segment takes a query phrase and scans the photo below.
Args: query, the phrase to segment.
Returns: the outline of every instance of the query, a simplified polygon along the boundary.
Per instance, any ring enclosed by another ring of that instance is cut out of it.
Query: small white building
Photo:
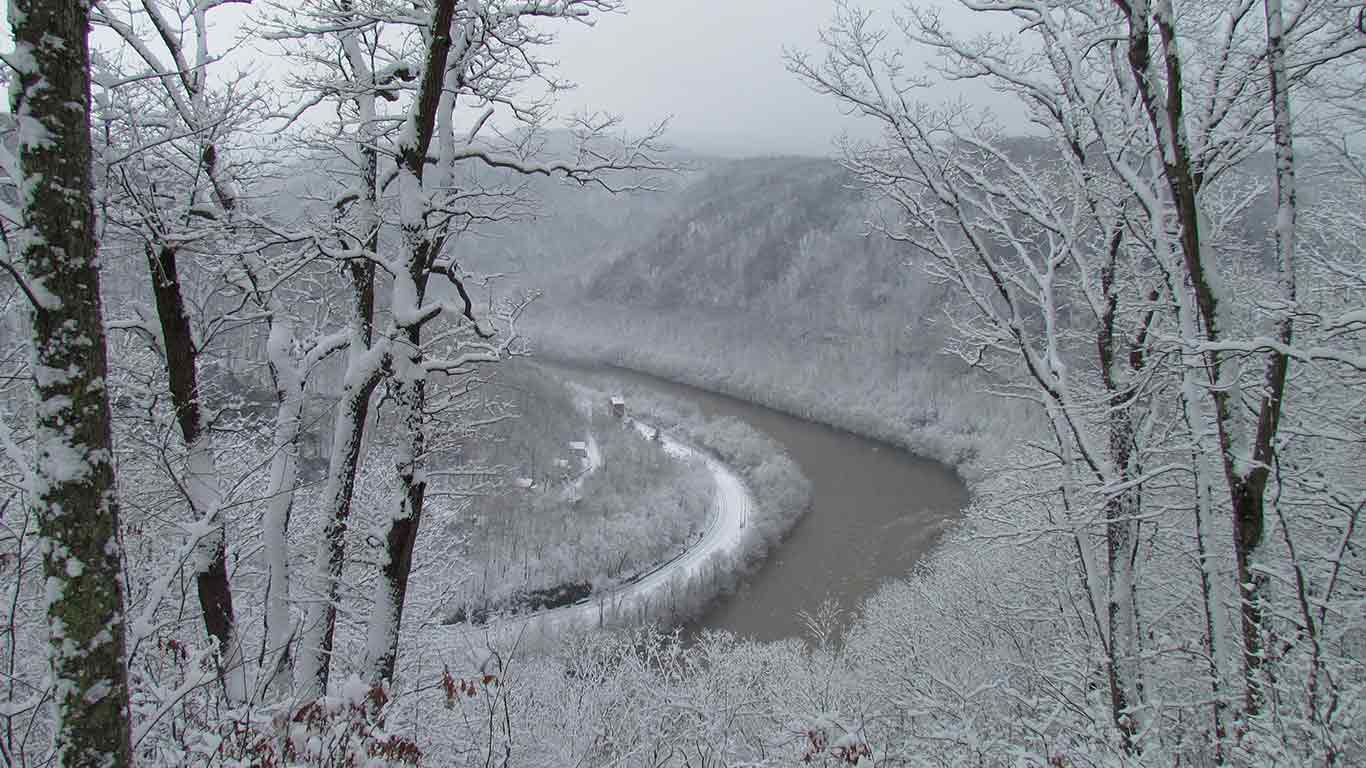
[[[612,414],[617,418],[624,418],[626,414],[626,404],[624,398],[619,395],[615,395],[610,398],[610,405]]]
[[[525,477],[521,477],[514,480],[514,485],[518,488],[524,490],[532,490],[535,486],[535,482],[533,478]]]
[[[580,441],[571,441],[569,444],[570,451],[577,456],[587,459],[588,454],[587,446],[586,442]]]

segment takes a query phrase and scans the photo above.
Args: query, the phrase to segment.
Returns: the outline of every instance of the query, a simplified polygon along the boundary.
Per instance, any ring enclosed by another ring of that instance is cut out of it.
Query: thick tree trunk
[[[363,132],[354,149],[363,169],[355,219],[363,247],[363,257],[347,263],[351,286],[350,319],[351,338],[343,382],[343,393],[335,419],[331,454],[323,497],[325,522],[312,570],[315,595],[305,618],[302,647],[296,678],[298,693],[305,701],[326,694],[331,669],[340,587],[346,560],[346,539],[372,393],[380,380],[380,365],[372,352],[375,297],[375,262],[379,246],[378,200],[378,154],[370,133],[375,127],[375,93],[364,92],[356,100]],[[373,76],[354,32],[343,36],[343,49],[357,79],[373,85]],[[342,5],[349,12],[350,3]]]
[[[10,7],[16,48],[9,61],[17,64],[12,110],[19,123],[19,153],[24,180],[19,186],[24,229],[16,241],[31,301],[35,383],[38,398],[32,495],[42,541],[55,710],[57,763],[63,766],[121,766],[130,764],[131,750],[118,510],[114,485],[111,420],[106,379],[107,361],[97,269],[89,123],[90,95],[87,5],[67,0],[14,0]]]
[[[1116,328],[1119,299],[1115,289],[1116,263],[1124,242],[1122,230],[1116,229],[1110,238],[1107,261],[1099,273],[1104,300],[1096,340],[1096,350],[1103,383],[1108,394],[1109,410],[1106,418],[1107,440],[1106,450],[1111,484],[1118,484],[1123,490],[1112,493],[1105,501],[1107,585],[1106,621],[1109,638],[1109,681],[1112,719],[1120,735],[1123,750],[1130,755],[1138,752],[1139,723],[1134,710],[1141,702],[1135,557],[1138,529],[1137,520],[1140,504],[1139,487],[1129,487],[1136,474],[1133,465],[1135,439],[1134,396],[1122,385],[1127,377],[1121,373],[1121,357],[1116,352],[1119,335]],[[1142,330],[1126,361],[1136,370],[1143,365]]]
[[[1194,514],[1196,553],[1200,570],[1200,586],[1202,611],[1205,628],[1204,648],[1208,656],[1208,669],[1211,699],[1211,727],[1210,738],[1214,745],[1213,756],[1216,766],[1225,763],[1224,741],[1228,733],[1227,717],[1222,670],[1223,646],[1221,639],[1223,635],[1214,589],[1214,569],[1207,542],[1214,539],[1210,533],[1209,491],[1204,485],[1203,474],[1197,470],[1195,480]],[[1199,467],[1202,460],[1200,455],[1194,453],[1191,457],[1191,467]]]
[[[348,385],[334,431],[334,452],[330,461],[324,499],[326,520],[315,558],[313,571],[319,595],[308,611],[297,679],[301,698],[315,698],[325,693],[330,675],[341,583],[346,559],[346,539],[352,507],[352,502],[371,396],[379,377],[373,374],[362,381]]]
[[[394,387],[399,407],[403,439],[397,462],[401,496],[389,518],[385,538],[385,555],[367,633],[366,668],[372,682],[390,682],[395,669],[402,618],[425,497],[425,456],[427,439],[426,392],[426,375],[423,369],[422,328],[419,323],[402,328],[405,343],[392,359]],[[432,246],[421,227],[405,226],[402,235],[410,269],[409,274],[395,276],[395,306],[410,302],[413,308],[419,306],[425,293],[427,268]],[[405,169],[400,174],[400,192],[405,198],[405,213],[412,214],[408,208],[417,202],[420,179]]]

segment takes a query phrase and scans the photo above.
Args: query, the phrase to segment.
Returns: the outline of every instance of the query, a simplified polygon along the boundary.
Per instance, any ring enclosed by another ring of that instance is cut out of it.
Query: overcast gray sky
[[[784,46],[821,55],[818,31],[832,17],[834,0],[629,0],[626,13],[598,16],[596,25],[556,24],[559,41],[552,54],[561,61],[560,75],[579,84],[577,91],[561,96],[561,108],[566,113],[587,108],[622,114],[635,129],[671,116],[668,138],[674,144],[701,151],[731,154],[833,154],[835,137],[844,129],[866,137],[873,129],[867,122],[845,117],[833,99],[816,95],[785,69],[782,57]],[[891,24],[891,11],[902,6],[905,0],[855,0],[858,6],[877,12],[879,24]],[[218,16],[221,35],[236,33],[236,17],[246,14],[250,6],[233,6]],[[917,0],[921,6],[944,5],[947,18],[965,19],[954,0]],[[0,31],[8,48],[8,25],[0,21]]]
[[[571,26],[561,32],[557,51],[562,75],[580,84],[577,92],[561,99],[567,107],[601,109],[625,115],[635,127],[672,115],[670,135],[672,142],[699,150],[739,154],[773,153],[832,154],[834,138],[844,129],[861,136],[873,130],[867,122],[845,117],[832,99],[815,94],[784,68],[782,53],[785,46],[822,55],[817,31],[829,23],[835,0],[629,0],[628,12],[601,17],[594,28]],[[947,23],[969,34],[976,19],[953,0],[916,0],[919,6],[941,6]],[[891,12],[904,6],[904,0],[855,0],[856,6],[876,12],[879,26],[891,26]],[[966,96],[979,103],[992,103],[991,94],[981,88]]]
[[[844,117],[831,98],[818,96],[785,70],[781,55],[784,46],[814,51],[819,47],[817,32],[832,16],[833,0],[633,0],[626,14],[601,17],[595,27],[563,29],[557,49],[562,75],[580,84],[578,91],[560,100],[569,107],[603,109],[625,115],[634,127],[671,116],[670,137],[674,143],[702,150],[744,154],[769,153],[831,154],[833,139],[843,128],[858,124]],[[899,0],[865,0],[863,6],[885,11],[900,5]]]

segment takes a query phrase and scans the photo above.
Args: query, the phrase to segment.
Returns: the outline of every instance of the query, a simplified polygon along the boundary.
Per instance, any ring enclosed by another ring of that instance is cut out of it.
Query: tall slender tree
[[[129,210],[118,228],[140,239],[155,302],[156,327],[151,336],[164,363],[167,387],[185,454],[185,468],[179,480],[192,517],[201,523],[194,542],[193,568],[197,594],[207,635],[217,644],[217,667],[230,698],[242,699],[246,686],[240,633],[229,575],[223,482],[215,465],[215,439],[211,427],[212,409],[203,397],[203,365],[209,330],[197,326],[192,316],[195,243],[214,242],[223,250],[224,233],[238,207],[236,184],[227,170],[222,138],[236,129],[247,98],[211,98],[210,71],[217,58],[209,47],[211,12],[222,3],[194,3],[184,7],[145,1],[136,12],[99,0],[91,0],[93,21],[110,29],[135,55],[131,60],[144,71],[113,78],[124,88],[147,89],[148,102],[112,120],[127,137],[118,141],[120,158],[110,176],[116,197]],[[153,31],[144,33],[134,21],[144,16]],[[189,159],[184,169],[167,156]],[[183,19],[191,20],[193,36],[185,33]],[[141,123],[155,124],[163,132],[149,131]]]
[[[128,766],[131,754],[119,529],[112,457],[111,417],[106,382],[107,361],[97,268],[90,135],[89,4],[64,0],[16,0],[9,5],[16,46],[8,62],[16,74],[10,97],[19,128],[21,230],[9,242],[17,262],[16,272],[31,304],[32,368],[37,395],[35,462],[29,482],[42,542],[50,640],[57,763],[64,766]]]

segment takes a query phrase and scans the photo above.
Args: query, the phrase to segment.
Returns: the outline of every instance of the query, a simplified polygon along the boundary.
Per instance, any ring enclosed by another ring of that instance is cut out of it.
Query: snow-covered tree
[[[304,105],[335,104],[338,116],[314,142],[339,146],[349,179],[330,206],[332,219],[316,229],[329,257],[350,265],[358,310],[352,326],[371,336],[352,349],[343,385],[348,404],[337,415],[334,443],[353,447],[335,454],[328,478],[324,530],[310,583],[326,596],[307,617],[300,683],[324,691],[333,652],[338,597],[360,437],[371,392],[382,383],[398,424],[398,497],[372,529],[373,538],[386,543],[367,628],[365,677],[378,681],[392,678],[415,547],[428,492],[434,420],[468,387],[475,365],[497,361],[514,348],[514,322],[524,299],[476,312],[470,277],[457,259],[461,233],[480,223],[526,212],[529,204],[518,184],[492,174],[557,176],[610,187],[610,172],[664,168],[652,155],[655,132],[633,142],[610,142],[606,135],[615,120],[586,118],[576,122],[570,158],[540,162],[541,132],[550,104],[536,87],[560,88],[539,51],[553,39],[540,25],[556,20],[581,21],[616,8],[616,3],[572,0],[540,3],[432,2],[412,8],[384,3],[324,2],[309,4],[303,17],[293,7],[265,17],[263,28],[309,67],[297,78]],[[385,317],[375,315],[376,268],[385,277],[378,288]],[[397,242],[381,247],[380,238],[387,228]],[[460,478],[457,466],[443,470],[442,478]]]
[[[115,319],[114,328],[140,334],[159,359],[184,454],[167,457],[186,507],[185,527],[203,625],[216,647],[217,667],[230,698],[244,699],[247,685],[240,631],[227,562],[226,490],[230,483],[217,466],[214,429],[215,405],[206,394],[207,361],[214,339],[241,321],[230,318],[231,310],[204,306],[210,294],[203,277],[230,271],[221,254],[239,249],[230,232],[241,192],[226,150],[252,113],[253,97],[224,91],[210,79],[218,59],[211,33],[213,13],[222,3],[144,2],[138,7],[105,2],[93,3],[94,22],[113,31],[120,46],[106,52],[98,72],[100,92],[98,123],[104,146],[101,167],[107,231],[111,234],[110,258],[123,250],[144,262],[153,305],[148,311],[133,303],[129,314]],[[153,591],[148,616],[166,595]]]
[[[100,293],[90,135],[89,7],[83,3],[19,0],[9,5],[15,45],[4,61],[10,67],[11,105],[17,131],[17,160],[3,150],[6,181],[18,188],[18,210],[5,205],[1,263],[14,278],[28,303],[32,358],[29,368],[36,394],[30,458],[11,437],[9,427],[0,426],[6,455],[23,469],[22,491],[33,508],[43,568],[51,689],[37,694],[40,701],[51,699],[56,764],[67,766],[129,765],[131,756],[119,507],[115,483],[105,335]],[[6,739],[5,759],[11,762],[13,741]],[[13,593],[17,600],[22,586],[17,573]]]
[[[1045,526],[1075,540],[1076,587],[1085,597],[1109,691],[1109,715],[1123,753],[1138,754],[1165,715],[1153,692],[1176,677],[1153,666],[1157,649],[1144,646],[1178,615],[1202,616],[1212,752],[1224,759],[1238,721],[1267,716],[1268,688],[1287,682],[1268,670],[1285,620],[1307,632],[1271,575],[1305,564],[1303,550],[1286,555],[1269,547],[1267,534],[1287,513],[1284,465],[1292,407],[1317,412],[1326,401],[1288,402],[1293,364],[1306,364],[1341,387],[1359,373],[1359,328],[1348,323],[1334,339],[1296,340],[1296,318],[1323,316],[1323,303],[1298,292],[1297,149],[1291,108],[1297,94],[1317,94],[1319,76],[1360,71],[1366,39],[1345,4],[1299,3],[1039,2],[963,2],[1000,34],[962,35],[934,10],[911,5],[896,25],[906,42],[933,56],[923,70],[914,70],[870,14],[839,3],[823,60],[794,54],[789,66],[813,87],[882,125],[884,141],[848,145],[847,163],[867,185],[896,203],[900,214],[883,229],[927,257],[933,273],[955,286],[965,308],[949,310],[958,332],[955,351],[972,364],[1020,373],[1010,394],[1038,403],[1054,427],[1043,465],[1014,496],[1057,494]],[[1039,138],[1011,138],[997,119],[961,104],[931,105],[917,91],[942,82],[983,81],[1012,98]],[[1194,558],[1199,587],[1189,604],[1162,596],[1182,557]],[[1351,538],[1354,508],[1319,494],[1316,502],[1336,520],[1330,527]],[[1254,206],[1268,186],[1275,198],[1273,221],[1257,222]],[[1321,562],[1303,589],[1311,593],[1338,581]],[[1269,185],[1252,169],[1269,154],[1275,161]],[[1334,737],[1325,735],[1315,748],[1334,755]],[[1226,597],[1238,620],[1226,627]],[[1245,312],[1238,294],[1258,299]]]

